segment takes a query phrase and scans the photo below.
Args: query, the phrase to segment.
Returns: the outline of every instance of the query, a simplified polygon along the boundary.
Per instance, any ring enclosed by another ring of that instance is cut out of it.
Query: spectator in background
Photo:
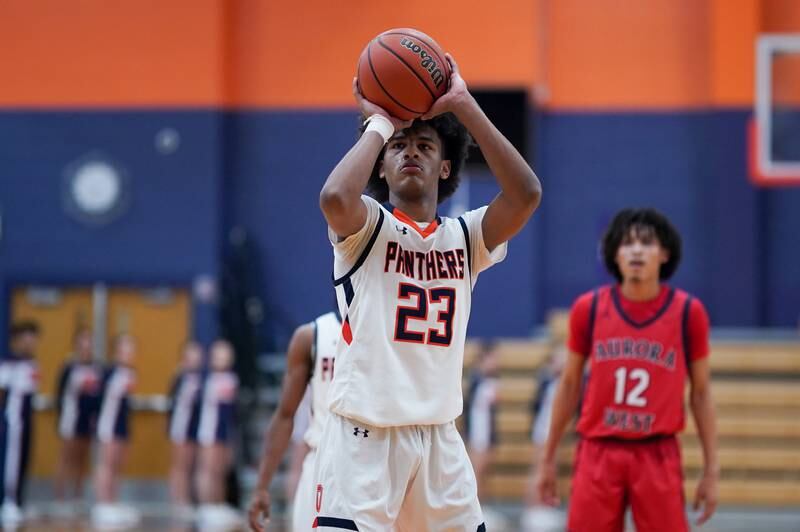
[[[60,374],[56,396],[58,416],[58,433],[62,440],[61,456],[55,481],[55,493],[58,500],[62,503],[59,507],[59,514],[66,517],[75,515],[79,509],[78,501],[82,498],[84,480],[87,471],[91,440],[95,430],[102,370],[93,360],[92,330],[86,327],[80,327],[75,331],[73,339],[74,351],[64,365]]]
[[[203,381],[203,349],[197,342],[189,341],[184,345],[181,355],[180,368],[173,381],[170,392],[170,406],[168,422],[168,432],[172,447],[172,458],[169,476],[170,492],[173,507],[173,516],[183,520],[190,520],[193,516],[191,491],[191,478],[196,456],[196,447],[200,408],[200,397]]]
[[[21,508],[29,458],[33,420],[32,399],[37,390],[39,376],[38,365],[34,358],[39,338],[39,325],[32,321],[21,321],[12,325],[10,332],[10,352],[0,362],[0,395],[2,399],[3,414],[0,418],[0,477],[3,481],[2,495],[2,510],[0,514],[3,528],[12,528],[22,523],[25,517]]]
[[[201,505],[199,516],[202,524],[209,527],[224,527],[235,526],[240,520],[237,511],[224,503],[225,497],[226,475],[232,465],[235,424],[235,410],[238,387],[238,377],[232,370],[235,355],[231,344],[224,340],[217,340],[211,345],[209,371],[203,388],[198,435],[199,452],[198,469],[196,479],[198,495]]]
[[[464,408],[466,437],[468,452],[477,480],[478,499],[486,502],[487,478],[493,459],[495,446],[497,442],[496,417],[496,407],[499,382],[498,376],[499,352],[495,343],[488,342],[481,345],[469,378],[469,386]],[[483,512],[487,529],[505,528],[505,519],[484,504]]]
[[[129,395],[135,383],[135,372],[133,365],[136,353],[136,345],[133,337],[127,334],[121,334],[115,338],[112,346],[113,364],[107,368],[103,376],[99,414],[97,422],[97,437],[100,445],[95,474],[96,496],[97,503],[92,510],[92,521],[95,526],[102,528],[135,526],[141,519],[135,509],[118,503],[118,493],[119,477],[123,466],[128,445],[129,432],[128,428],[129,406]]]
[[[562,529],[564,520],[560,512],[544,504],[540,501],[535,488],[535,474],[538,460],[543,450],[549,432],[553,402],[560,378],[567,356],[564,336],[552,333],[552,345],[545,362],[538,371],[536,394],[531,405],[534,420],[531,433],[534,460],[532,465],[530,479],[527,489],[525,507],[522,518],[522,530],[540,532]]]

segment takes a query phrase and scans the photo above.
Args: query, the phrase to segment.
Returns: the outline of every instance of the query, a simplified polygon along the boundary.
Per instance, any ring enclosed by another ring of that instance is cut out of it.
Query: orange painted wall
[[[395,27],[415,27],[431,35],[447,51],[452,51],[466,79],[473,85],[512,86],[532,86],[537,76],[536,5],[538,0],[507,0],[491,3],[480,0],[406,0],[400,4],[369,0],[307,0],[298,4],[282,2],[255,2],[235,4],[231,18],[236,29],[232,42],[232,56],[235,60],[232,102],[242,105],[292,106],[352,106],[351,80],[355,73],[358,56],[368,41],[382,31]]]
[[[705,31],[708,16],[697,6],[702,5],[695,0],[665,0],[641,2],[625,2],[570,0],[558,0],[550,3],[548,26],[550,33],[547,52],[549,105],[560,108],[601,108],[682,107],[695,105],[702,101],[708,78],[708,70],[705,58]]]
[[[763,32],[774,33],[800,33],[800,3],[796,0],[761,0],[762,11],[761,12],[761,28]]]
[[[406,0],[401,9],[388,9],[383,2],[360,0],[306,0],[302,2],[199,0],[114,0],[72,0],[5,0],[0,6],[0,80],[0,106],[198,106],[223,104],[249,106],[351,106],[350,82],[360,50],[373,35],[391,27],[411,25],[433,34],[445,48],[457,51],[456,59],[474,84],[505,86],[532,85],[536,74],[534,1],[510,0],[493,7],[479,0],[445,0],[433,3],[420,0]]]
[[[773,96],[775,103],[796,106],[800,103],[800,56],[785,56],[775,58],[773,65]],[[794,0],[763,0],[761,21],[762,29],[765,33],[794,33],[800,35],[800,1]]]
[[[800,31],[800,0],[649,0],[641,3],[624,0],[513,0],[491,3],[480,0],[407,0],[400,4],[371,0],[306,0],[296,3],[267,0],[87,0],[3,0],[0,11],[0,107],[129,106],[334,107],[351,106],[350,82],[360,50],[372,36],[389,27],[415,26],[431,34],[456,57],[468,82],[474,87],[528,87],[536,92],[547,107],[563,109],[669,109],[751,105],[753,94],[753,42],[759,31]]]
[[[708,95],[709,102],[719,106],[748,106],[752,104],[754,93],[754,81],[755,41],[760,29],[760,5],[762,0],[710,0],[710,19],[708,51],[709,55],[710,83]]]
[[[2,0],[0,8],[0,106],[138,106],[161,105],[196,106],[217,104],[222,100],[223,30],[222,3],[218,0]]]

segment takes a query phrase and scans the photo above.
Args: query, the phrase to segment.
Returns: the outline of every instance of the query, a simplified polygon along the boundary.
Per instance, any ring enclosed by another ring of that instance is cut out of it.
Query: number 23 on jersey
[[[410,283],[400,283],[398,287],[398,304],[395,321],[394,336],[394,341],[425,344],[446,347],[451,344],[453,333],[453,322],[456,300],[456,294],[455,289],[446,287],[436,287],[426,289]],[[429,323],[429,315],[432,311],[435,316],[435,322]]]

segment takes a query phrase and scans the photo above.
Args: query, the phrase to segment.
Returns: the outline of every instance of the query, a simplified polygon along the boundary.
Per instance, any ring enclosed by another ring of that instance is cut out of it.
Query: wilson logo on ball
[[[450,69],[443,51],[431,37],[413,28],[396,28],[381,33],[369,42],[360,55],[357,70],[358,89],[366,99],[382,108],[393,116],[402,120],[411,120],[419,117],[428,111],[436,100],[447,91]]]
[[[420,65],[428,71],[435,86],[438,88],[444,83],[445,75],[434,58],[413,41],[407,38],[402,38],[400,44],[404,46],[414,53],[420,56],[421,61]]]

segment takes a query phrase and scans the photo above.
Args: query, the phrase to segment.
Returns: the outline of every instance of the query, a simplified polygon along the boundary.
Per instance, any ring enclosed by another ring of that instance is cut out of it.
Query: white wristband
[[[395,132],[394,126],[390,120],[381,114],[372,114],[365,122],[367,125],[365,132],[374,131],[378,133],[383,139],[385,145]]]

